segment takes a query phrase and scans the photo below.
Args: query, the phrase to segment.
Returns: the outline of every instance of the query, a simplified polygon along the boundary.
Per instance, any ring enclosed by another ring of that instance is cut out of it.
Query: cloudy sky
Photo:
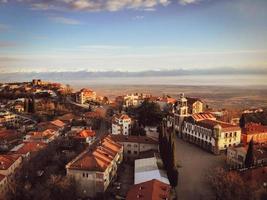
[[[234,67],[239,68],[267,68],[267,0],[262,0],[0,0],[0,72],[80,71],[78,70],[99,71],[115,70],[128,71],[157,70],[184,68],[182,69]]]

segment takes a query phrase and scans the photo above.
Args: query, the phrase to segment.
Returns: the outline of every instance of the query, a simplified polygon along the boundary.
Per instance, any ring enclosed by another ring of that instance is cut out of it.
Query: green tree
[[[245,167],[246,167],[248,168],[253,166],[254,164],[254,143],[253,138],[252,138],[249,143],[249,144],[245,160]]]
[[[162,119],[163,115],[160,109],[159,105],[154,102],[151,102],[147,100],[145,100],[136,110],[138,120],[141,125],[146,126],[158,126],[160,123]]]

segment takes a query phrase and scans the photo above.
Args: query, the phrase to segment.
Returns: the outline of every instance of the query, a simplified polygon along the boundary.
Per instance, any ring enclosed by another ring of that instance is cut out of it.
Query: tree
[[[144,129],[144,128],[141,127],[136,123],[135,122],[131,129],[131,135],[141,136],[145,136],[145,132],[146,133]]]
[[[172,143],[171,154],[169,164],[170,165],[169,168],[169,180],[172,187],[175,188],[177,186],[178,180],[178,173],[176,159],[176,152],[175,154],[176,148],[175,143]]]
[[[137,117],[140,124],[144,126],[158,126],[160,123],[162,119],[163,115],[160,109],[159,105],[154,102],[151,102],[147,100],[145,100],[140,106],[136,108]]]
[[[244,181],[237,172],[230,171],[230,172],[226,171],[222,168],[216,168],[212,170],[214,171],[209,172],[207,179],[210,184],[212,190],[217,200],[250,200],[254,199],[255,191],[254,193],[255,189],[254,186]]]
[[[248,168],[253,166],[254,164],[254,143],[253,138],[252,138],[249,143],[249,144],[245,160],[245,167],[246,167]]]

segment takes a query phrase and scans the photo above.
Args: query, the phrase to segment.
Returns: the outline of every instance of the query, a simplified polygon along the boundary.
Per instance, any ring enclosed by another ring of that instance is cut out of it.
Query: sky
[[[0,73],[19,72],[43,72],[66,71],[108,71],[112,70],[129,71],[187,69],[233,68],[246,69],[254,68],[267,69],[267,0],[0,0]]]

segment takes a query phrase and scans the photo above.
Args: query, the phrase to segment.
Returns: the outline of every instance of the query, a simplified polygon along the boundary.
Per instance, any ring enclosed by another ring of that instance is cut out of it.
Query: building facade
[[[83,104],[87,101],[95,101],[97,97],[96,94],[97,93],[92,90],[83,88],[84,89],[82,89],[78,92],[76,94],[76,102],[81,103],[79,104]]]
[[[130,134],[132,121],[130,117],[128,115],[124,114],[117,114],[113,116],[112,123],[112,134],[117,135],[128,135]]]
[[[182,137],[183,139],[196,144],[201,147],[216,154],[218,154],[222,151],[227,149],[228,147],[235,146],[239,145],[241,141],[241,130],[238,126],[228,123],[216,120],[213,115],[209,114],[201,113],[203,114],[195,114],[185,119],[182,128]]]
[[[118,143],[122,145],[123,145],[124,153],[124,158],[138,158],[143,152],[154,151],[158,151],[158,142],[146,136],[133,136],[115,135],[111,135],[111,138]]]

